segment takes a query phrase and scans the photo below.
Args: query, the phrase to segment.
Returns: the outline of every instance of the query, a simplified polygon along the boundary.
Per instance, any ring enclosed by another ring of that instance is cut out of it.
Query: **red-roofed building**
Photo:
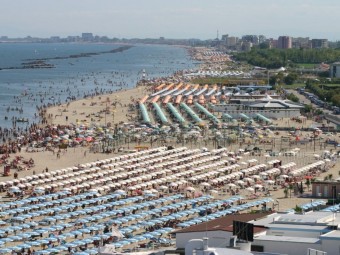
[[[176,245],[177,249],[185,248],[185,246],[189,240],[196,239],[201,239],[204,237],[209,237],[209,246],[214,247],[228,247],[230,242],[230,237],[233,236],[233,221],[237,221],[246,222],[263,218],[272,213],[270,212],[264,212],[262,213],[250,214],[246,214],[228,215],[224,217],[213,220],[199,224],[184,228],[175,232],[176,236]],[[267,228],[258,226],[254,228],[254,235],[265,232]]]

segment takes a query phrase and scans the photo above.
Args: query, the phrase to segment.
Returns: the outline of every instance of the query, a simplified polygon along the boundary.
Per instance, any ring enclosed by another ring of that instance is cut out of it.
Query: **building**
[[[316,49],[321,48],[328,48],[328,40],[326,39],[312,39],[311,42],[311,47]]]
[[[278,39],[278,43],[277,47],[281,49],[287,49],[292,48],[292,38],[288,36],[280,36]]]
[[[292,47],[295,48],[311,48],[310,38],[308,37],[298,37],[296,38],[292,38]]]
[[[267,118],[273,119],[284,118],[288,118],[297,117],[301,115],[299,111],[305,107],[301,104],[295,103],[289,100],[274,99],[270,96],[263,97],[259,99],[253,99],[254,95],[245,95],[240,94],[240,97],[234,96],[229,100],[230,104],[218,104],[213,107],[215,112],[219,112],[226,113],[236,119],[240,118],[240,114],[244,114],[251,118],[256,118],[258,114],[260,114]]]
[[[290,213],[286,214],[282,213],[275,213],[270,215],[265,218],[254,221],[249,221],[256,227],[262,227],[266,229],[265,234],[255,236],[252,245],[252,250],[257,249],[255,250],[271,253],[281,253],[290,255],[307,254],[308,249],[312,249],[327,252],[327,255],[338,255],[340,248],[340,230],[337,229],[340,222],[340,216],[336,215],[332,212],[320,211],[311,211],[300,214],[296,214]]]
[[[340,62],[336,62],[332,64],[331,63],[330,70],[330,77],[333,78],[340,78]]]
[[[336,199],[340,199],[340,181],[314,181],[316,182],[312,182],[312,196],[314,197],[321,198]]]
[[[190,240],[195,239],[200,239],[204,237],[209,237],[209,246],[214,247],[225,247],[229,246],[230,239],[233,235],[233,220],[237,221],[248,222],[253,220],[257,220],[266,216],[270,214],[269,212],[262,212],[264,213],[250,214],[246,214],[230,215],[206,222],[206,223],[194,225],[177,231],[175,232],[176,236],[176,249],[183,249]],[[262,227],[256,227],[254,230],[255,237],[259,233],[260,233],[266,230]]]
[[[259,43],[259,37],[256,35],[245,35],[243,36],[242,37],[242,41],[244,42],[248,42],[253,44],[254,45],[258,45]]]
[[[238,38],[236,37],[229,37],[229,35],[226,39],[226,46],[229,47],[235,47],[238,41]]]
[[[253,46],[253,43],[247,41],[243,41],[245,42],[242,42],[242,51],[246,51],[246,52],[250,51]]]
[[[88,41],[92,41],[94,38],[93,34],[91,33],[82,33],[82,40],[88,42]]]
[[[231,215],[200,224],[195,225],[175,232],[176,236],[176,245],[177,249],[183,249],[190,240],[195,239],[201,239],[205,237],[209,238],[209,247],[225,248],[231,246],[234,238],[232,233],[233,229],[232,220],[246,222],[254,225],[254,233],[253,242],[246,242],[252,252],[262,252],[265,254],[283,254],[290,255],[317,254],[338,255],[340,248],[340,230],[337,229],[340,222],[340,215],[337,215],[332,212],[322,211],[310,211],[299,214],[289,213],[268,213],[255,214],[251,220],[251,214]],[[310,249],[320,251],[320,253],[308,253]]]

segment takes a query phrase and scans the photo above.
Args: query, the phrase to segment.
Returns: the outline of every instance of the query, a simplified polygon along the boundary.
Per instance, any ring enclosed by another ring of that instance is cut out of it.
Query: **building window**
[[[260,245],[251,245],[251,251],[260,252],[264,252],[264,246]]]
[[[320,190],[320,186],[316,186],[316,196],[319,196]]]
[[[324,195],[323,193],[324,197],[328,197],[328,186],[324,186]]]

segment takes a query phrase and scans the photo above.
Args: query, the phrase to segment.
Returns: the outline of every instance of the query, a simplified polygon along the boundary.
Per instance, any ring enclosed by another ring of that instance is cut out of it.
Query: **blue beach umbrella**
[[[32,241],[34,242],[30,242],[30,245],[35,246],[40,246],[41,244],[41,243],[37,241]]]
[[[8,237],[6,238],[2,238],[1,241],[6,243],[14,241],[12,238]]]
[[[42,244],[49,244],[49,240],[45,239],[40,239],[42,240],[38,240],[36,241]]]
[[[124,246],[121,242],[116,242],[118,243],[114,243],[114,245],[116,248],[120,248]]]
[[[90,238],[87,238],[80,241],[87,243],[88,244],[93,242],[94,241]]]
[[[148,239],[153,238],[155,237],[149,233],[147,233],[143,235],[142,236]]]
[[[76,243],[72,242],[64,244],[64,246],[68,247],[73,248],[78,246]]]
[[[47,250],[39,250],[41,251],[37,251],[34,253],[38,255],[41,254],[48,254],[52,253]]]
[[[10,253],[13,251],[11,249],[7,248],[2,248],[4,249],[0,249],[0,254],[3,254]]]
[[[94,236],[89,238],[93,239],[91,240],[97,241],[101,240],[101,237],[97,236]]]
[[[71,234],[76,235],[80,235],[83,233],[80,231],[75,230],[75,231],[70,232]]]
[[[84,251],[91,255],[99,254],[98,253],[98,251],[94,249],[91,249]]]
[[[48,248],[50,249],[45,250],[51,253],[58,253],[61,251],[58,249],[52,248]]]
[[[27,243],[26,243],[16,246],[24,249],[28,249],[32,247],[33,246]]]
[[[66,251],[69,249],[67,247],[63,246],[56,246],[58,247],[53,247],[53,248],[58,250],[61,251]]]
[[[141,236],[134,236],[133,238],[139,241],[142,241],[147,239],[145,237],[140,235]]]

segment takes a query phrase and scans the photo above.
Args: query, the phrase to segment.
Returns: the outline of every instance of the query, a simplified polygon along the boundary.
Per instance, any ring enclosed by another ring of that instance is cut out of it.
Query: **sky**
[[[31,36],[40,37],[79,35],[83,32],[91,32],[95,35],[122,38],[156,38],[160,37],[181,39],[182,38],[215,39],[219,30],[219,35],[227,34],[239,37],[246,34],[264,35],[268,38],[276,38],[281,35],[296,37],[325,38],[333,41],[340,40],[340,24],[339,20],[340,6],[340,0],[189,0],[0,0],[0,36],[19,37]]]

